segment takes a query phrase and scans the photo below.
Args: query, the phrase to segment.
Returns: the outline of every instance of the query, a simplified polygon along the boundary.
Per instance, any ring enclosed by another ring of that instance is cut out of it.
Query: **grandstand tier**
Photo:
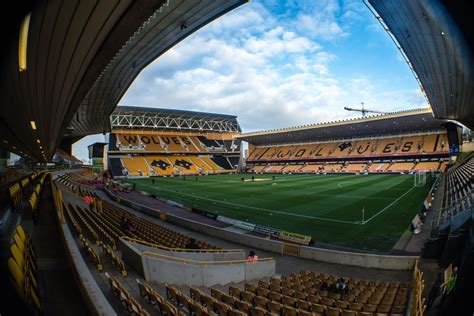
[[[233,138],[241,132],[235,116],[222,115],[187,111],[127,107],[121,106],[112,115],[112,132],[109,137],[108,157],[111,173],[116,177],[137,177],[183,175],[211,174],[236,171],[240,154],[241,141]],[[125,122],[133,122],[135,118],[141,118],[146,117],[148,121],[153,121],[153,125],[149,125],[146,130],[142,125],[136,126]],[[168,125],[164,125],[165,120]]]
[[[247,171],[257,173],[376,173],[443,172],[450,155],[455,155],[459,150],[460,139],[456,127],[447,128],[445,121],[434,118],[429,110],[421,109],[364,118],[317,124],[285,129],[242,134],[239,138],[249,143],[246,163]]]
[[[295,161],[322,160],[331,158],[344,159],[353,158],[357,159],[364,158],[393,158],[401,156],[416,156],[420,157],[435,156],[445,156],[449,151],[449,147],[447,144],[447,133],[441,134],[431,134],[420,136],[415,136],[395,137],[364,140],[347,140],[319,143],[310,143],[306,145],[284,145],[262,146],[253,146],[248,158],[247,162],[270,161]]]

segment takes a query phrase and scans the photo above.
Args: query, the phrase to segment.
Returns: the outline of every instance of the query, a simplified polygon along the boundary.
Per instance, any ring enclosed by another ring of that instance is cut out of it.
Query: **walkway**
[[[36,225],[33,226],[32,235],[33,244],[36,251],[40,294],[46,315],[87,315],[85,304],[75,282],[65,250],[60,233],[52,195],[49,176],[44,184],[38,207],[38,217]]]

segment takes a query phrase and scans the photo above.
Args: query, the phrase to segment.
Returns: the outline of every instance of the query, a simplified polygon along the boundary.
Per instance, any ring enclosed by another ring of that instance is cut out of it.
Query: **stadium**
[[[471,12],[474,6],[468,2],[372,1],[363,2],[395,43],[417,79],[430,107],[384,113],[361,108],[362,117],[248,132],[237,115],[155,107],[151,104],[123,105],[118,103],[143,69],[203,27],[244,5],[247,1],[134,1],[62,3],[50,1],[20,2],[5,19],[9,22],[1,55],[2,69],[0,168],[1,296],[0,315],[303,315],[359,316],[412,315],[473,315],[474,305],[470,300],[474,282],[473,170],[474,166],[473,145],[465,131],[473,128],[474,64]],[[73,144],[91,134],[104,134],[104,140],[87,147],[91,164],[85,164],[71,153]]]

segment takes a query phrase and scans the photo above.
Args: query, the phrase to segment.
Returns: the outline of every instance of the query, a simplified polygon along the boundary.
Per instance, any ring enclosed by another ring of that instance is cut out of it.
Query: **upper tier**
[[[363,139],[361,140],[347,140],[327,142],[318,142],[301,145],[257,146],[249,145],[249,153],[248,162],[259,161],[313,160],[339,158],[379,158],[409,156],[434,156],[445,155],[449,153],[449,147],[446,133],[397,137]]]

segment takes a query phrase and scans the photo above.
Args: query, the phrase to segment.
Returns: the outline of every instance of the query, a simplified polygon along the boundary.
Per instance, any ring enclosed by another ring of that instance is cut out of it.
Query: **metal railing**
[[[209,253],[219,253],[240,252],[244,252],[244,250],[242,249],[196,249],[176,248],[172,248],[157,244],[148,242],[143,240],[141,240],[126,236],[122,236],[121,238],[128,241],[145,245],[146,246],[155,248],[168,251],[177,252],[188,252]]]
[[[260,258],[257,260],[251,261],[247,261],[247,259],[235,260],[212,261],[196,260],[182,258],[169,256],[157,253],[146,251],[144,251],[142,255],[150,255],[150,256],[163,258],[166,260],[171,260],[178,261],[184,263],[192,263],[205,265],[210,264],[232,264],[247,263],[252,264],[258,262],[270,261],[275,260],[273,257],[264,258]]]
[[[455,201],[449,205],[444,207],[437,210],[438,216],[431,221],[431,228],[432,236],[437,233],[439,226],[461,213],[469,210],[474,211],[474,190],[471,190],[467,195]]]

